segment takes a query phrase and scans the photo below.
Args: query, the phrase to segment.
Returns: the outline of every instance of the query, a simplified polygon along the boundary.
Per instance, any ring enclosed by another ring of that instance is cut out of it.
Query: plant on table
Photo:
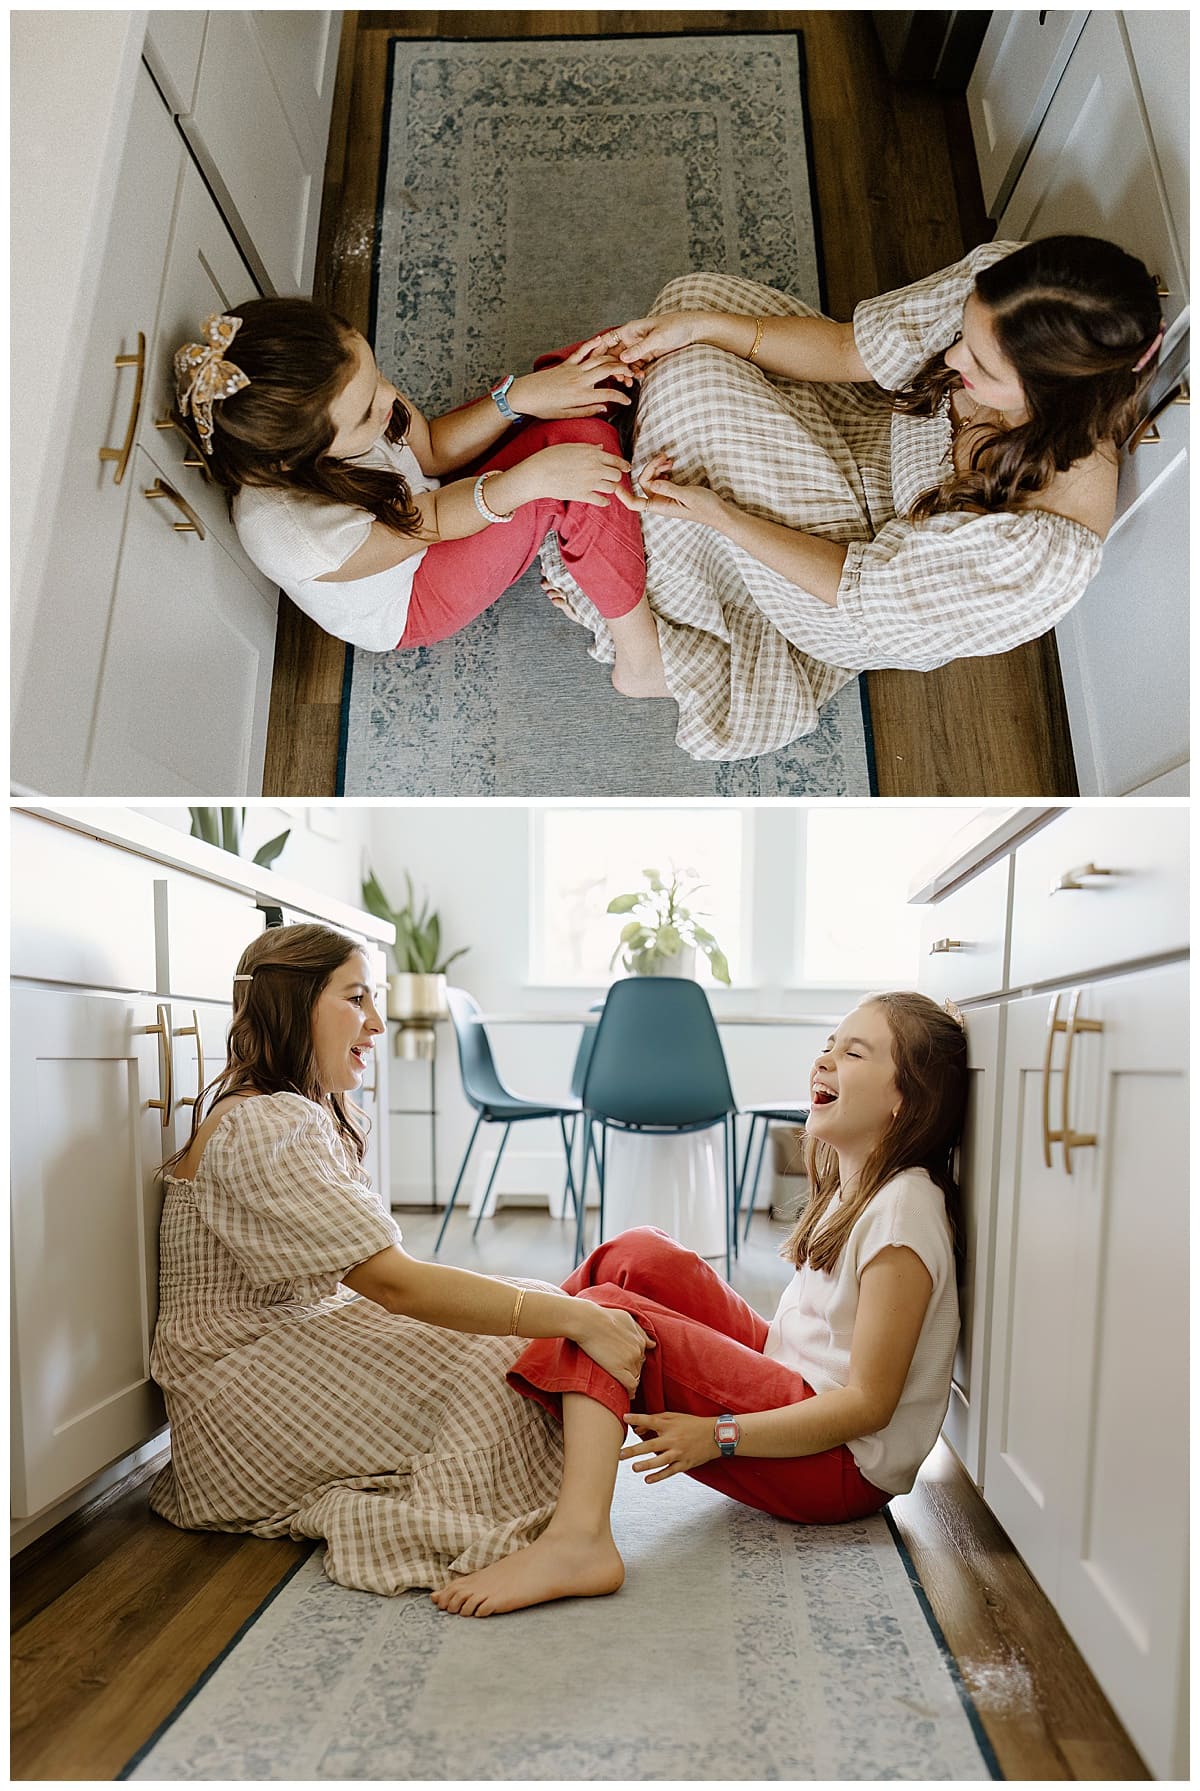
[[[706,886],[697,882],[684,889],[684,879],[695,879],[699,873],[690,868],[679,869],[672,865],[668,882],[656,868],[643,869],[647,888],[614,897],[608,904],[607,913],[633,915],[623,928],[610,962],[610,969],[620,954],[626,971],[634,975],[671,975],[671,967],[678,964],[688,948],[700,950],[707,956],[714,979],[728,986],[730,982],[728,962],[712,933],[698,923],[697,912],[685,905],[685,901]]]

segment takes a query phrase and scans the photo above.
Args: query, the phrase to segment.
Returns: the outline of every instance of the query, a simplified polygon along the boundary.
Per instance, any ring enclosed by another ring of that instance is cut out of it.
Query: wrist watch
[[[495,403],[502,417],[508,422],[520,420],[520,414],[513,410],[508,400],[508,392],[514,381],[515,375],[510,373],[490,389],[489,395]]]
[[[714,1439],[723,1457],[730,1457],[734,1455],[740,1438],[740,1426],[731,1414],[722,1414],[714,1420]]]

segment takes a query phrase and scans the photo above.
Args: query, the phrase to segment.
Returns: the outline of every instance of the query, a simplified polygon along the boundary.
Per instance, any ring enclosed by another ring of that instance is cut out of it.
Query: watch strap
[[[495,403],[502,417],[509,422],[520,420],[520,414],[515,411],[509,402],[507,394],[515,379],[515,375],[510,373],[490,389],[489,395]]]

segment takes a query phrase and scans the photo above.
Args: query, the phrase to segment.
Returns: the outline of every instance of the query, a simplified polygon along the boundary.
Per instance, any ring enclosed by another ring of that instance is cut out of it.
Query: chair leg
[[[607,1126],[605,1121],[601,1119],[601,1144],[597,1164],[599,1191],[598,1228],[596,1241],[598,1245],[605,1241],[604,1223],[605,1215],[605,1190],[607,1155]]]
[[[574,1267],[578,1267],[583,1257],[586,1197],[589,1155],[592,1145],[592,1122],[589,1115],[583,1114],[584,1135],[581,1182],[579,1187],[576,1220],[576,1229]]]
[[[563,1140],[566,1163],[566,1181],[564,1189],[563,1210],[563,1217],[566,1218],[566,1199],[569,1192],[572,1205],[571,1210],[575,1215],[578,1210],[578,1198],[574,1180],[573,1161],[573,1153],[577,1124],[577,1116],[572,1116],[570,1134],[568,1135],[567,1123],[565,1115],[560,1115],[560,1128]]]
[[[495,1182],[504,1148],[510,1131],[512,1122],[505,1122],[505,1129],[498,1148],[496,1157],[483,1199],[472,1230],[472,1239],[476,1236],[481,1221],[487,1209],[487,1205]]]
[[[740,1172],[736,1177],[734,1197],[734,1244],[736,1253],[737,1243],[738,1222],[745,1191],[747,1173],[759,1116],[751,1113],[748,1134]],[[735,1141],[736,1139],[736,1119],[735,1121]]]
[[[734,1208],[736,1193],[736,1152],[735,1139],[729,1115],[723,1119],[724,1164],[724,1207],[726,1242],[725,1254],[726,1260],[726,1281],[731,1280],[733,1244],[736,1227]]]
[[[483,1114],[479,1112],[449,1201],[437,1237],[432,1254],[436,1256],[441,1246],[447,1226],[457,1198],[476,1137],[483,1120]]]
[[[762,1132],[747,1204],[745,1228],[742,1241],[748,1239],[765,1150],[769,1135],[769,1123],[764,1119]],[[743,1195],[746,1188],[743,1182]]]

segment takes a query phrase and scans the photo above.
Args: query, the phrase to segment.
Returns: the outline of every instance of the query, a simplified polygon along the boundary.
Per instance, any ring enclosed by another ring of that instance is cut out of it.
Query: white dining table
[[[607,1139],[604,1231],[607,1238],[637,1225],[655,1225],[706,1259],[725,1261],[726,1232],[722,1126],[717,1125],[705,1131],[675,1134],[648,1134],[610,1128]],[[472,1015],[472,1024],[488,1026],[549,1025],[595,1026],[602,1016],[599,1010],[540,1012],[506,1010]],[[845,1015],[841,1013],[713,1013],[717,1026],[825,1027],[833,1031]],[[589,1185],[595,1189],[595,1166],[591,1166]]]

